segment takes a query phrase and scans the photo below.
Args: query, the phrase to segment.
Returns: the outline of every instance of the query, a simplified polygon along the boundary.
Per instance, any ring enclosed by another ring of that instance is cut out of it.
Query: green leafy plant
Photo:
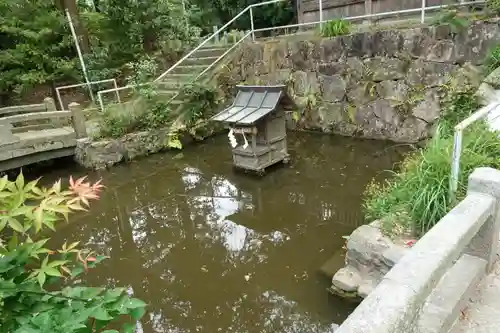
[[[449,9],[444,9],[439,15],[430,25],[436,26],[443,25],[448,25],[453,33],[458,33],[463,30],[467,28],[470,23],[468,19],[464,16],[459,13],[456,9],[451,10]]]
[[[344,35],[349,34],[351,30],[351,23],[348,21],[341,19],[335,19],[337,20],[333,20],[325,22],[324,22],[320,32],[321,36],[326,37],[332,37]]]
[[[192,83],[182,87],[181,91],[179,95],[182,101],[183,101],[181,109],[184,123],[187,127],[191,127],[201,120],[206,119],[215,113],[218,102],[218,94],[216,89],[212,86],[208,84],[198,83]]]
[[[145,303],[129,296],[123,288],[108,289],[87,287],[78,284],[75,278],[102,261],[106,257],[95,255],[90,251],[77,248],[78,243],[65,244],[58,250],[49,249],[45,245],[49,239],[42,239],[42,234],[46,229],[55,231],[59,222],[67,220],[70,213],[86,209],[90,200],[98,199],[102,186],[99,182],[92,184],[83,178],[76,180],[70,179],[69,187],[64,189],[60,180],[49,188],[37,187],[38,180],[26,183],[21,172],[15,181],[9,181],[6,175],[0,179],[0,230],[3,231],[0,241],[0,332],[17,333],[35,332],[40,333],[57,333],[118,332],[107,329],[116,320],[122,324],[122,332],[133,332],[134,322],[140,319],[145,311]],[[62,284],[67,286],[61,289]]]
[[[292,118],[298,126],[304,126],[304,123],[310,115],[312,110],[315,108],[318,102],[318,98],[316,94],[308,90],[303,97],[297,97],[297,104],[302,109],[299,111],[294,111],[292,114]]]

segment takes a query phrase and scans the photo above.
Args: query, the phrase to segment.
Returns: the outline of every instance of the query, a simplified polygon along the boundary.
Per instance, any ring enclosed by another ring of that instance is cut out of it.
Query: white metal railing
[[[289,0],[270,0],[248,6],[244,9],[232,19],[204,40],[201,43],[153,81],[148,83],[133,85],[129,85],[117,88],[102,90],[97,93],[100,108],[104,111],[103,94],[125,90],[157,83],[179,66],[210,41],[218,37],[221,32],[228,27],[244,14],[248,12],[250,16],[250,31],[234,44],[203,71],[185,84],[193,82],[206,73],[232,50],[250,35],[255,42],[255,32],[261,32],[280,29],[285,29],[319,25],[321,27],[323,23],[328,21],[323,19],[323,9],[322,0],[318,0],[320,21],[306,22],[274,27],[255,29],[254,25],[253,8]],[[419,8],[406,9],[402,10],[378,13],[371,13],[363,15],[341,18],[350,21],[389,17],[404,14],[421,13],[421,23],[425,23],[426,15],[427,12],[454,7],[467,6],[486,3],[486,0],[465,1],[460,0],[460,3],[444,5],[426,6],[426,0],[422,0],[422,6]],[[179,94],[177,93],[169,101],[173,100]]]
[[[105,83],[113,83],[114,88],[118,90],[117,80],[114,78],[110,79],[108,79],[93,81],[89,81],[85,83],[74,84],[72,85],[68,85],[56,87],[56,94],[59,106],[60,106],[61,110],[64,110],[64,106],[62,100],[60,91],[62,90],[80,87],[85,86],[90,90],[90,95],[92,100],[94,100],[93,95],[93,91],[92,93],[91,86],[93,85]],[[122,103],[121,102],[120,96],[117,90],[116,92],[116,96],[118,103]]]
[[[487,120],[491,123],[500,116],[500,101],[495,101],[482,108],[458,124],[454,128],[454,139],[451,166],[451,174],[449,188],[449,195],[450,201],[454,201],[458,186],[460,170],[460,163],[462,147],[463,135],[464,130],[477,121],[487,118],[492,112],[497,111],[499,114]]]

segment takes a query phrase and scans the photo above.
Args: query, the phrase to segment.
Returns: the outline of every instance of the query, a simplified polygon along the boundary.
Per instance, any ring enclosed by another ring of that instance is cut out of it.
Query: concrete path
[[[471,297],[468,306],[463,310],[457,323],[450,333],[496,333],[500,332],[500,261],[498,259],[491,274],[485,277],[478,286],[475,292]],[[498,258],[500,259],[500,255],[497,254]]]

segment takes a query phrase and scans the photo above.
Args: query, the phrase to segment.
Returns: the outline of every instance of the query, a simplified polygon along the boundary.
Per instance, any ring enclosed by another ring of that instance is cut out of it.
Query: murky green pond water
[[[148,311],[137,332],[151,333],[176,332],[230,332],[234,333],[289,332],[328,332],[332,324],[342,322],[353,308],[352,304],[343,302],[327,293],[328,279],[319,273],[318,268],[343,246],[345,236],[364,221],[360,210],[361,195],[366,185],[374,176],[385,177],[383,170],[390,169],[402,157],[390,144],[376,141],[357,141],[345,138],[310,134],[292,134],[289,145],[292,156],[292,165],[273,169],[262,179],[234,172],[227,137],[221,136],[190,147],[173,158],[170,154],[157,155],[103,172],[90,174],[91,179],[102,178],[107,187],[99,201],[94,202],[89,213],[76,216],[57,233],[57,241],[80,240],[83,245],[111,257],[84,277],[90,285],[127,286],[131,293],[149,303]],[[52,171],[50,178],[83,172],[66,168]]]

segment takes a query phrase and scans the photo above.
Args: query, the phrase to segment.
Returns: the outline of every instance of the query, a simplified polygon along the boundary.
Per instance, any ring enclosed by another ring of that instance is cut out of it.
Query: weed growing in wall
[[[441,11],[437,18],[430,24],[434,26],[444,25],[448,25],[453,33],[458,33],[463,30],[467,28],[470,23],[469,19],[461,14],[455,9],[453,10],[446,9]]]
[[[334,37],[349,34],[351,30],[352,27],[350,22],[342,19],[336,19],[338,20],[333,20],[325,22],[322,27],[320,33],[322,37]]]

